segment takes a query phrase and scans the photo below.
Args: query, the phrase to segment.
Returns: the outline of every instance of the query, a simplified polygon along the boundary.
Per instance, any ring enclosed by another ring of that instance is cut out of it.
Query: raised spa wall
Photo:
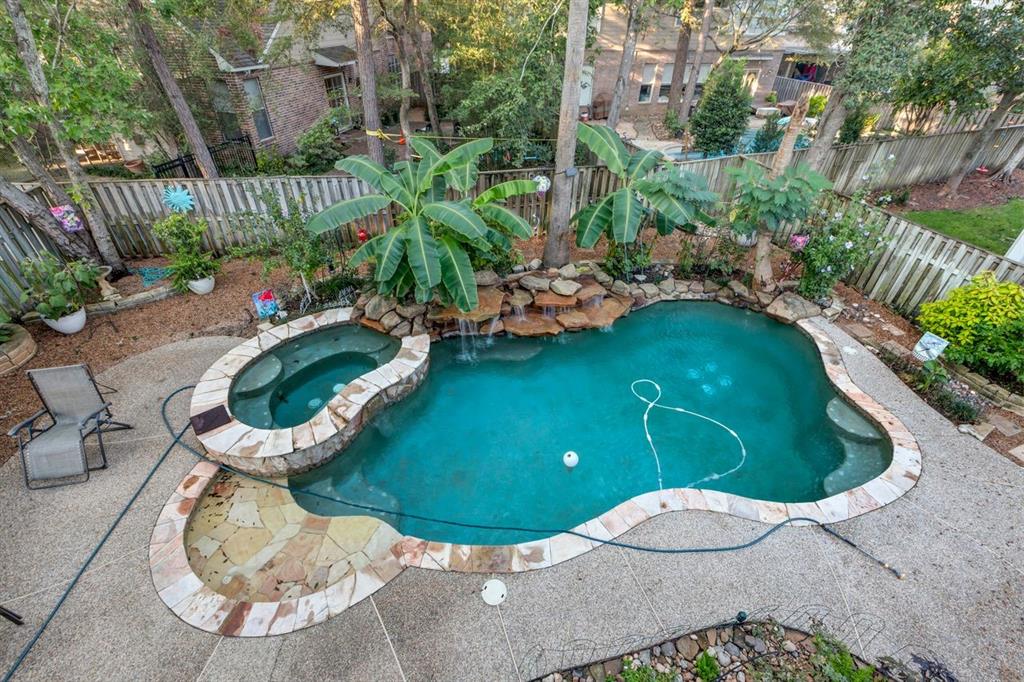
[[[227,424],[197,435],[210,458],[250,474],[268,477],[288,476],[312,469],[332,458],[349,444],[369,420],[387,404],[398,401],[413,391],[426,375],[429,362],[429,336],[405,336],[395,357],[387,363],[354,379],[307,422],[289,428],[267,429],[250,426],[232,417]],[[353,323],[353,308],[335,308],[309,315],[269,329],[235,347],[219,359],[201,378],[195,387],[190,408],[190,417],[196,417],[222,406],[231,415],[228,396],[231,384],[244,369],[271,348],[317,330]]]

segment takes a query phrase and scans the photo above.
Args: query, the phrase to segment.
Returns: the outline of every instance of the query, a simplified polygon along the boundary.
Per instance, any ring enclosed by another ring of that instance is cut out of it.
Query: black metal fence
[[[257,168],[256,156],[250,139],[248,135],[241,138],[226,141],[208,148],[220,175],[225,176],[251,174],[256,172]],[[153,176],[158,179],[175,178],[199,178],[203,177],[193,154],[188,154],[152,167]]]

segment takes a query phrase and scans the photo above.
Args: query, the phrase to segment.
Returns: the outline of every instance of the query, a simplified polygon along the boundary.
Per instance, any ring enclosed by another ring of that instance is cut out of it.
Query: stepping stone
[[[994,414],[989,417],[989,422],[1003,435],[1011,437],[1021,433],[1022,429],[1016,423],[1005,417],[999,414]]]
[[[864,340],[872,340],[874,336],[873,332],[864,325],[857,323],[846,325],[846,330],[859,339]]]
[[[910,355],[911,351],[895,341],[888,340],[881,343],[881,348],[882,348],[899,357]]]
[[[1009,454],[1014,457],[1020,462],[1024,462],[1024,443],[1010,450]]]
[[[890,323],[882,324],[882,329],[893,336],[900,337],[905,335],[905,332]]]
[[[958,426],[958,430],[963,433],[970,435],[976,438],[980,441],[982,441],[996,428],[991,424],[984,422],[976,425],[972,424],[962,424]]]

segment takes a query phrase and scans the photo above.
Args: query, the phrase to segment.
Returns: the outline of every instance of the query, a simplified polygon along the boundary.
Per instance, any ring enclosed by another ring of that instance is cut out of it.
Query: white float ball
[[[579,462],[579,458],[578,454],[574,451],[569,450],[563,456],[563,462],[566,467],[570,469],[575,468]]]

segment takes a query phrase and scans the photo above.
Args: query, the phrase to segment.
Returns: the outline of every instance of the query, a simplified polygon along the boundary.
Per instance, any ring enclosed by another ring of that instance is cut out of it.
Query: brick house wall
[[[285,155],[295,152],[297,139],[329,110],[326,91],[320,69],[310,62],[277,67],[257,72],[270,120],[273,137],[265,140],[259,140],[251,114],[247,112],[245,130],[259,149],[272,146]]]
[[[649,28],[638,40],[635,59],[627,85],[621,116],[625,120],[659,119],[664,116],[668,104],[658,102],[658,91],[663,82],[667,86],[671,80],[663,78],[666,66],[674,63],[678,30],[673,17],[659,15],[652,19]],[[602,6],[602,18],[595,46],[590,50],[594,71],[592,101],[603,100],[607,105],[611,100],[621,59],[626,26],[626,14],[612,3]],[[763,103],[765,96],[771,91],[785,52],[782,46],[736,55],[747,60],[747,70],[756,73],[755,103]],[[651,102],[640,103],[639,96],[646,65],[654,65]],[[720,55],[709,45],[703,56],[703,65],[711,65]],[[692,35],[687,62],[692,68],[695,58],[696,35]]]

